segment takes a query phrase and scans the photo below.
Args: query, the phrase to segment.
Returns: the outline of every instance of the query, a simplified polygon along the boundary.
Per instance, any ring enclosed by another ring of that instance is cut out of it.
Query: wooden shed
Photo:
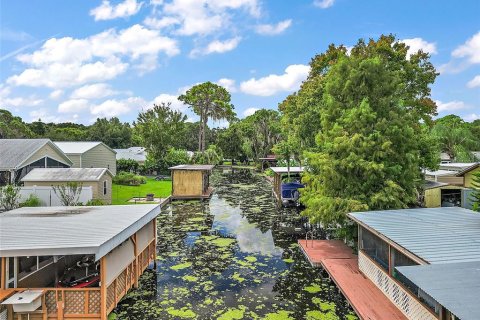
[[[156,258],[156,218],[160,211],[160,205],[139,205],[133,206],[61,207],[53,207],[21,208],[0,214],[0,319],[28,319],[35,320],[72,319],[107,320],[108,315],[131,288],[137,286],[140,276]],[[32,302],[27,304],[25,297],[33,297]]]
[[[291,178],[296,177],[300,181],[300,176],[303,171],[303,167],[271,167],[270,170],[274,171],[273,189],[273,193],[277,200],[280,205],[284,202],[282,198],[282,184],[289,175]]]
[[[172,199],[205,199],[210,197],[213,190],[209,184],[209,177],[215,165],[179,165],[174,167],[168,168],[171,170],[172,182]]]

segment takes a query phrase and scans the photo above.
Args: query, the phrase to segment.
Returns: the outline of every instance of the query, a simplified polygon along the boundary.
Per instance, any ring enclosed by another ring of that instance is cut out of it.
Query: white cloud
[[[137,0],[126,0],[116,5],[112,6],[108,0],[104,0],[101,5],[95,8],[90,11],[90,15],[93,16],[96,21],[103,20],[109,20],[117,18],[123,18],[128,17],[134,15],[139,11],[143,4],[143,2],[137,3]]]
[[[272,74],[262,78],[257,79],[253,78],[241,83],[240,87],[241,91],[247,94],[259,96],[271,96],[281,92],[291,92],[296,90],[301,86],[302,81],[306,79],[311,68],[307,65],[300,65],[291,65],[286,68],[284,74],[280,75]]]
[[[63,94],[64,93],[63,90],[57,89],[59,90],[56,90],[52,91],[49,95],[50,99],[55,100],[59,99]]]
[[[59,104],[58,108],[58,112],[63,113],[75,113],[88,109],[90,106],[89,101],[85,99],[72,99],[63,102]]]
[[[467,58],[467,61],[472,64],[480,63],[480,30],[463,44],[457,48],[452,52],[452,56],[458,58]]]
[[[316,6],[322,9],[325,9],[330,7],[334,5],[335,0],[316,0],[312,3]]]
[[[469,122],[470,122],[480,119],[480,114],[477,114],[474,113],[466,115],[462,118],[466,121]]]
[[[71,95],[71,99],[98,99],[113,95],[117,93],[114,89],[113,91],[109,84],[103,83],[95,83],[97,84],[86,85],[76,89]]]
[[[467,83],[467,87],[471,88],[480,87],[480,75],[475,76],[472,80],[471,80]]]
[[[418,38],[404,39],[399,41],[402,42],[406,44],[409,48],[407,53],[408,55],[409,56],[416,53],[420,50],[421,50],[426,53],[428,53],[432,55],[437,54],[437,51],[436,44],[431,42],[427,42],[427,41],[421,38],[417,37]]]
[[[109,118],[117,116],[128,113],[133,109],[139,110],[143,108],[147,104],[145,100],[139,97],[131,97],[126,99],[120,100],[110,99],[105,101],[100,104],[96,105],[90,107],[91,114],[100,117],[105,117]]]
[[[34,96],[30,96],[28,97],[10,97],[0,98],[0,101],[1,107],[32,107],[40,105],[44,102],[42,99],[39,99]]]
[[[232,25],[231,20],[232,14],[244,11],[250,16],[257,18],[261,15],[260,5],[258,0],[171,0],[173,1],[156,2],[155,7],[159,9],[155,11],[152,16],[146,19],[145,23],[151,27],[164,28],[162,27],[177,25],[175,32],[180,35],[188,36],[197,35],[205,36],[219,31],[229,29]]]
[[[83,39],[77,39],[66,37],[57,39],[53,38],[46,41],[40,49],[30,54],[24,54],[17,56],[18,60],[30,66],[20,74],[14,75],[7,79],[8,84],[37,87],[42,86],[53,88],[60,88],[73,86],[91,82],[99,82],[114,78],[125,72],[130,65],[139,68],[143,71],[148,71],[156,68],[158,55],[162,53],[171,56],[178,54],[179,50],[175,40],[160,35],[159,31],[148,29],[137,24],[125,29],[118,31],[111,29]]]
[[[232,50],[236,48],[238,45],[241,39],[240,37],[235,37],[224,41],[216,40],[215,40],[211,42],[204,48],[197,48],[192,50],[190,54],[190,57],[195,57],[201,55],[206,55],[214,53],[224,53]]]
[[[33,121],[40,119],[44,122],[48,123],[53,122],[53,123],[68,122],[73,122],[73,123],[77,122],[79,117],[78,114],[69,115],[67,118],[52,114],[51,110],[49,110],[44,108],[40,108],[42,109],[37,109],[30,112],[29,111],[30,120]]]
[[[291,26],[293,20],[289,19],[280,22],[276,24],[262,24],[255,27],[255,29],[258,34],[271,36],[272,35],[277,35],[282,33]]]
[[[444,102],[437,100],[436,99],[437,111],[440,112],[451,112],[469,108],[469,106],[462,101],[458,101],[456,100],[448,102]]]
[[[251,108],[247,108],[243,113],[244,117],[246,117],[252,115],[257,111],[259,110],[258,108],[250,107]]]
[[[153,104],[159,104],[163,102],[166,103],[171,103],[170,108],[174,110],[181,111],[183,112],[189,107],[182,102],[178,100],[178,96],[169,94],[162,93],[154,98],[153,101],[149,107],[153,106]]]
[[[237,89],[235,84],[235,80],[226,78],[222,78],[217,81],[217,84],[223,87],[228,91],[231,93],[237,92]]]

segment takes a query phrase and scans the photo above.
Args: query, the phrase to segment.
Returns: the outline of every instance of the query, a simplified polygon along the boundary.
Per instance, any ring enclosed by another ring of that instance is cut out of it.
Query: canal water
[[[317,268],[312,268],[303,256],[296,242],[298,238],[303,238],[308,227],[296,208],[280,209],[276,207],[272,197],[271,185],[261,176],[249,170],[233,170],[215,171],[211,179],[215,192],[211,199],[205,202],[194,201],[174,202],[163,210],[158,219],[158,241],[157,254],[158,264],[156,270],[148,271],[143,275],[138,289],[131,291],[115,310],[116,319],[218,319],[222,320],[237,319],[358,319],[325,272]]]

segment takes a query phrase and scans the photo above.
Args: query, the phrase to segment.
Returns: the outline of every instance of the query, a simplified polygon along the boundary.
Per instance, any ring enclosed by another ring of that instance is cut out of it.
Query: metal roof
[[[446,163],[440,164],[440,165],[439,169],[444,170],[461,171],[466,169],[476,164],[477,163],[473,162],[471,163]]]
[[[448,183],[438,182],[436,181],[426,180],[425,179],[423,188],[426,190],[432,189],[440,187],[446,186],[450,185]]]
[[[102,142],[80,141],[64,141],[62,142],[54,142],[64,153],[69,154],[82,154],[99,145],[102,144],[113,152],[115,153],[115,151],[108,146]]]
[[[479,166],[480,168],[480,163],[476,163],[471,166],[466,168],[459,172],[458,172],[457,176],[462,176],[471,171],[478,168]]]
[[[74,182],[93,181],[99,181],[103,176],[106,173],[112,176],[109,170],[105,168],[35,168],[26,175],[21,181],[26,182],[61,182],[70,181]]]
[[[458,172],[459,171],[447,170],[437,170],[435,171],[425,170],[425,175],[430,176],[456,176]]]
[[[127,149],[115,149],[113,150],[117,153],[116,155],[116,160],[125,159],[137,161],[146,161],[147,153],[143,147],[131,147]]]
[[[455,207],[443,207],[439,208],[424,208],[391,210],[349,213],[348,216],[358,223],[377,232],[387,238],[392,242],[402,247],[430,264],[463,262],[480,260],[480,214],[471,210]]]
[[[300,173],[304,171],[304,167],[289,167],[291,168],[285,167],[270,167],[271,170],[276,173],[288,173],[288,171],[291,173]]]
[[[171,170],[182,170],[201,171],[210,171],[216,166],[212,165],[178,165],[176,166],[168,168]]]
[[[0,214],[0,257],[27,256],[39,256],[85,254],[95,254],[98,260],[123,242],[157,216],[160,212],[160,205],[130,205],[83,207],[41,207],[31,208],[25,207]]]
[[[58,151],[59,155],[65,160],[65,163],[71,165],[72,163],[64,153],[53,143],[48,139],[0,139],[0,170],[16,170],[24,166],[25,161],[29,159],[33,154],[45,145],[48,144],[53,148]]]
[[[447,264],[413,266],[399,267],[395,268],[421,289],[459,318],[463,320],[475,320],[479,319],[480,311],[480,305],[478,302],[480,290],[480,261],[475,262],[470,262]]]

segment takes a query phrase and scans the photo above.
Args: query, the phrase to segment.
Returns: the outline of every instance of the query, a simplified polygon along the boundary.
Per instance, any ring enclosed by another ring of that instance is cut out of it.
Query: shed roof
[[[112,175],[108,169],[104,168],[35,168],[26,175],[21,181],[26,182],[61,182],[70,181],[75,182],[98,181],[106,174]]]
[[[47,144],[57,151],[67,164],[71,165],[72,163],[68,157],[53,143],[48,139],[0,139],[0,170],[16,170],[24,166],[26,161],[36,152],[41,148]]]
[[[469,262],[446,264],[427,265],[415,266],[397,267],[398,270],[421,289],[443,306],[453,313],[459,318],[463,320],[477,320],[480,314],[480,305],[478,302],[478,295],[480,291],[480,261]]]
[[[212,165],[178,165],[176,166],[168,168],[171,170],[181,170],[200,171],[210,171],[216,166]]]
[[[424,189],[427,190],[436,188],[446,186],[450,185],[447,183],[439,182],[435,181],[427,180],[425,181],[424,182]]]
[[[451,162],[453,163],[444,163],[440,164],[439,168],[442,170],[443,170],[462,171],[476,164],[475,162],[467,163],[455,163]]]
[[[101,144],[102,144],[108,149],[115,153],[115,151],[108,146],[102,142],[84,141],[64,141],[62,142],[54,142],[64,153],[69,154],[82,154]]]
[[[457,176],[462,176],[469,172],[478,168],[479,166],[480,168],[480,163],[474,163],[472,166],[468,167],[457,173]]]
[[[129,205],[86,207],[41,207],[31,208],[25,207],[0,214],[0,257],[27,256],[39,256],[85,254],[95,254],[97,260],[104,256],[143,227],[160,213],[160,205]]]
[[[412,253],[416,256],[431,264],[463,262],[480,260],[480,214],[468,209],[453,207],[442,207],[440,208],[424,208],[391,210],[349,213],[348,216],[358,223],[382,235],[392,243],[396,244]]]
[[[448,170],[444,170],[440,169],[435,171],[425,170],[425,175],[430,176],[456,176],[458,173],[458,171]]]
[[[304,171],[304,167],[289,167],[291,168],[285,167],[270,167],[270,168],[273,172],[281,174],[290,172],[291,173],[300,173]]]

